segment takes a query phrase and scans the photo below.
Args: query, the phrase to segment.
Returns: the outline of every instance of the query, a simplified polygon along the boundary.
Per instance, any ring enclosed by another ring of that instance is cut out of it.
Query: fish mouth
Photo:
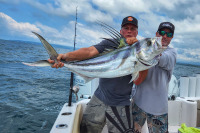
[[[157,49],[158,53],[155,55],[154,56],[152,59],[147,59],[143,58],[145,59],[140,58],[137,56],[136,56],[139,62],[144,65],[147,66],[155,66],[153,65],[157,64],[158,60],[160,56],[161,53],[162,55],[162,53],[166,48],[167,50],[167,46],[162,46],[161,49],[160,47],[158,51]]]
[[[146,66],[152,66],[150,65],[143,60],[142,59],[138,59],[138,61],[142,64]]]
[[[148,61],[138,58],[138,61],[142,64],[146,66],[152,66],[156,64],[158,64],[154,61],[158,60],[159,55],[156,56],[152,59]]]

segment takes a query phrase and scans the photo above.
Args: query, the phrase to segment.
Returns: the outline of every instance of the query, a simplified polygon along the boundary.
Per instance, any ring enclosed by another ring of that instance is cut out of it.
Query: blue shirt
[[[132,77],[130,76],[132,75],[128,75],[126,76],[115,78],[100,78],[98,87],[94,94],[98,98],[107,105],[112,106],[123,106],[130,105],[130,97],[133,84],[132,82],[130,83],[129,83]],[[101,53],[107,49],[116,49],[114,48],[118,46],[110,41],[104,40],[103,41],[96,45],[93,46],[99,51],[97,52]]]

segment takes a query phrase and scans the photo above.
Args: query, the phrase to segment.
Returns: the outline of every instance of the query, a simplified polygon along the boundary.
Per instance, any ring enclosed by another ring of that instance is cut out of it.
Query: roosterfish
[[[116,49],[110,49],[97,56],[85,60],[77,61],[69,61],[60,60],[64,63],[64,67],[68,67],[68,70],[80,76],[87,82],[95,78],[114,78],[124,76],[132,74],[132,78],[130,82],[138,77],[140,71],[146,70],[154,66],[158,63],[160,54],[168,47],[162,47],[161,41],[162,37],[146,38],[140,40],[132,45],[128,45],[125,40],[125,39],[120,33],[110,26],[104,23],[99,21],[98,24],[102,27],[104,31],[111,36],[111,39],[103,38],[117,45]],[[51,60],[54,60],[57,64],[57,58],[58,54],[56,51],[42,36],[35,32],[32,32],[38,37],[43,45],[47,51]],[[49,66],[53,65],[46,60],[42,60],[30,63],[23,62],[23,64],[30,66]]]

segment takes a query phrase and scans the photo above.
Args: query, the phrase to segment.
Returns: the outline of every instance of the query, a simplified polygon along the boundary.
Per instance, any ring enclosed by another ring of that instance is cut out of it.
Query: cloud
[[[39,22],[37,22],[34,24],[17,22],[9,16],[1,12],[0,13],[0,23],[1,31],[0,35],[3,36],[7,35],[10,39],[19,37],[25,38],[25,37],[38,39],[35,35],[30,32],[33,31],[38,33],[45,37],[45,39],[49,41],[50,43],[64,45],[73,46],[74,40],[74,27],[75,22],[73,21],[69,21],[68,24],[63,27],[61,31],[57,30],[56,28],[50,27]],[[88,26],[81,24],[83,23],[78,23],[77,26],[77,33],[78,31],[77,38],[77,44],[81,47],[85,47],[93,45],[101,41],[100,37],[106,37],[107,35],[101,30],[97,29],[98,26],[96,26],[96,31],[94,27],[93,30],[89,24]]]
[[[53,3],[41,3],[38,1],[34,0],[32,1],[28,0],[24,0],[22,1],[38,9],[43,12],[46,12],[48,14],[64,17],[66,17],[70,15],[74,15],[75,13],[75,6],[76,8],[74,1],[72,0],[65,1],[63,0],[55,0],[55,2]],[[59,2],[60,1],[62,2]]]
[[[47,40],[51,43],[58,44],[62,45],[73,46],[74,42],[75,30],[75,21],[69,21],[67,25],[63,27],[64,28],[60,31],[57,30],[57,29],[50,27],[47,26],[40,23],[36,23],[36,26],[43,32],[40,34],[44,35],[44,38],[46,35],[46,40]],[[96,44],[101,41],[100,37],[109,37],[104,32],[97,27],[91,28],[91,26],[88,26],[81,23],[77,23],[77,34],[76,39],[77,47],[87,47]]]
[[[76,11],[76,7],[78,7],[78,13],[80,18],[88,22],[94,22],[98,19],[101,20],[103,19],[108,22],[109,20],[111,23],[112,19],[112,16],[106,13],[100,11],[94,8],[90,2],[91,1],[86,0],[82,0],[78,2],[74,0],[55,0],[55,2],[53,3],[47,3],[43,4],[37,1],[23,0],[22,1],[42,11],[48,13],[46,14],[54,15],[66,18],[69,17],[73,15],[74,16]]]
[[[199,64],[200,60],[200,49],[187,49],[181,48],[183,49],[179,48],[178,51],[178,59],[181,60],[187,61],[190,62],[198,62]]]
[[[51,43],[70,46],[73,46],[74,42],[74,31],[75,33],[74,27],[75,29],[74,21],[70,21],[61,31],[58,31],[57,29],[49,27],[40,23],[36,23],[37,27],[41,29],[43,37]],[[93,30],[89,27],[82,25],[84,24],[78,23],[77,26],[77,35],[76,39],[77,47],[87,47],[93,45],[97,43],[97,40],[99,40],[98,43],[100,40],[100,35],[104,36],[106,35],[101,32],[97,32]]]
[[[104,0],[94,0],[92,1],[98,8],[99,9],[103,10],[101,11],[105,11],[109,14],[111,14],[115,16],[121,16],[123,17],[127,15],[131,15],[133,13],[149,12],[149,9],[148,4],[145,3],[145,1],[139,0],[125,0],[127,1],[121,0],[108,0],[110,1]]]
[[[93,23],[97,20],[105,22],[118,30],[120,29],[121,20],[126,16],[131,15],[137,18],[139,23],[139,34],[138,38],[149,37],[154,37],[157,30],[158,26],[161,22],[166,21],[172,22],[175,26],[175,32],[174,37],[172,41],[173,46],[178,49],[178,59],[193,59],[197,61],[200,60],[199,54],[194,55],[194,53],[199,52],[199,46],[200,40],[199,36],[200,32],[200,14],[199,16],[200,8],[198,7],[200,4],[200,0],[190,0],[192,1],[182,0],[171,1],[165,0],[153,0],[149,1],[143,0],[108,0],[83,0],[79,1],[69,0],[40,1],[36,0],[13,0],[13,3],[10,2],[9,4],[16,4],[25,3],[29,5],[34,11],[32,14],[40,12],[43,16],[36,21],[24,23],[14,21],[12,25],[8,23],[9,18],[4,18],[4,21],[0,21],[1,24],[4,23],[3,25],[4,30],[6,28],[11,31],[4,31],[8,34],[22,32],[26,36],[30,36],[28,34],[30,30],[36,30],[44,35],[51,41],[58,44],[69,45],[73,44],[74,34],[74,24],[73,20],[75,15],[75,9],[78,5],[78,14],[77,37],[77,44],[81,46],[87,46],[95,44],[102,40],[98,38],[107,36],[103,31],[97,28],[98,26]],[[51,22],[59,18],[63,18],[63,20],[70,20],[63,25],[59,27],[55,27],[51,25],[45,23],[40,20],[44,16],[51,17]],[[8,1],[0,0],[0,1],[5,3]],[[6,24],[11,25],[13,26],[6,26]],[[69,18],[73,16],[73,19]],[[10,30],[9,27],[13,27]],[[24,29],[29,29],[27,31]]]
[[[0,24],[1,30],[0,35],[5,36],[3,35],[8,35],[18,37],[16,36],[21,37],[21,36],[32,37],[33,35],[32,36],[31,31],[35,31],[40,32],[40,29],[38,28],[34,25],[29,23],[25,23],[17,22],[13,19],[7,15],[1,12],[0,13]]]

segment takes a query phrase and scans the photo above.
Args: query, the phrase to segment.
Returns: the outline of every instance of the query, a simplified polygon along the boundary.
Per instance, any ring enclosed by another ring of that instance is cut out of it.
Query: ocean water
[[[3,133],[49,133],[59,113],[64,103],[68,102],[69,89],[70,73],[66,68],[58,69],[53,69],[50,67],[31,67],[23,65],[22,62],[31,62],[39,60],[48,59],[48,55],[41,43],[38,43],[19,41],[0,40],[0,105],[0,132]],[[190,76],[196,73],[200,73],[200,66],[197,66],[185,64],[176,64],[174,74],[178,78],[181,76]],[[68,52],[72,50],[72,48],[55,45],[54,46],[58,53],[63,53]],[[73,96],[73,101],[75,101],[75,96]]]

